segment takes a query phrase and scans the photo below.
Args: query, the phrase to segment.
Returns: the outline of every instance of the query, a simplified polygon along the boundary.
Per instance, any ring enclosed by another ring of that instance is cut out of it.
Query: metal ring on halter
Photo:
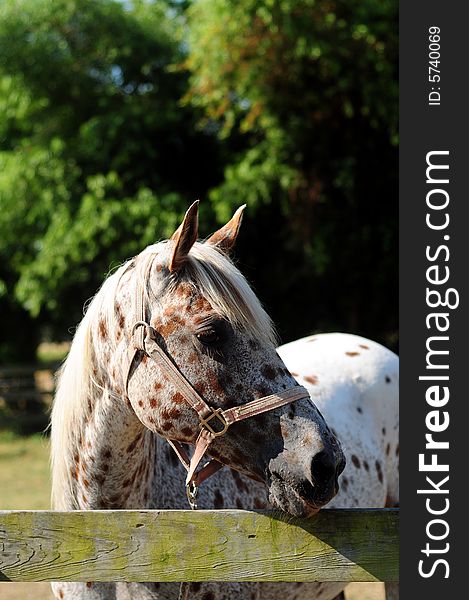
[[[138,321],[133,325],[131,333],[133,335],[138,327],[143,326],[146,328],[150,328],[150,325],[144,321]]]
[[[198,488],[194,481],[190,481],[190,482],[186,484],[186,493],[189,504],[192,510],[196,510],[197,508],[197,504],[196,500],[198,492]]]
[[[229,424],[225,419],[222,413],[222,408],[214,409],[210,406],[211,413],[206,417],[199,416],[200,421],[199,425],[201,429],[205,428],[207,430],[214,436],[217,437],[222,435],[228,430]],[[218,431],[213,428],[209,423],[215,417],[221,425],[222,429]]]
[[[133,340],[135,350],[141,350],[146,352],[145,345],[145,339],[146,335],[151,336],[152,327],[145,321],[141,320],[136,322],[133,326],[131,331],[131,335]],[[135,333],[139,327],[145,327],[145,332]]]

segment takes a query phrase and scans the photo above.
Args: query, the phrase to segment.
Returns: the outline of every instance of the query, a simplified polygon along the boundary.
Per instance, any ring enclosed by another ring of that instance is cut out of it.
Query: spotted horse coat
[[[334,433],[343,443],[343,448],[346,458],[346,466],[339,480],[340,484],[339,492],[327,506],[331,508],[378,508],[399,506],[399,360],[395,354],[378,343],[355,335],[340,333],[315,334],[278,347],[279,354],[294,377],[307,388],[314,403],[320,410]],[[399,600],[399,584],[386,583],[386,600]]]
[[[121,267],[105,284],[92,302],[76,334],[68,359],[62,369],[52,413],[52,470],[54,507],[61,510],[131,508],[186,508],[183,470],[163,437],[194,444],[198,429],[196,416],[156,363],[141,353],[127,374],[127,358],[135,318],[134,303],[136,290],[144,288],[147,319],[155,331],[159,342],[191,383],[212,407],[242,404],[297,384],[274,349],[270,322],[249,287],[225,254],[235,241],[240,222],[241,212],[204,243],[197,242],[197,212],[193,205],[170,241],[156,244]],[[228,465],[200,487],[199,508],[260,508],[272,505],[298,516],[312,514],[334,497],[344,462],[339,442],[310,399],[304,399],[230,427],[226,435],[211,446],[209,455]],[[250,599],[332,598],[342,586],[327,584],[192,584],[189,597],[197,600]],[[68,583],[53,583],[55,598],[69,600],[177,599],[178,583]],[[291,462],[282,450],[288,436]],[[319,460],[322,476],[314,477]],[[307,490],[302,496],[296,489]]]

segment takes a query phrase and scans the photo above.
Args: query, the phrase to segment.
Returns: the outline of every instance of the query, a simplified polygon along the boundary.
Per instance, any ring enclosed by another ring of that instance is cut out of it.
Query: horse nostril
[[[326,482],[338,476],[337,470],[338,471],[334,455],[324,450],[314,456],[311,467],[312,473],[313,481],[318,482]]]

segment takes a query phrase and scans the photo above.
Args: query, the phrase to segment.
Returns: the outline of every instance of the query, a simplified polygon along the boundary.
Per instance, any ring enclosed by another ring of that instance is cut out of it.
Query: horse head
[[[338,493],[338,477],[346,464],[340,446],[321,414],[287,369],[275,349],[275,334],[270,320],[254,293],[228,255],[235,243],[242,217],[243,206],[227,224],[202,243],[198,241],[198,204],[194,202],[171,239],[149,247],[134,259],[122,276],[121,292],[133,307],[125,320],[125,330],[118,347],[122,353],[123,377],[129,404],[139,419],[146,427],[170,441],[184,462],[190,462],[184,451],[185,444],[199,444],[201,436],[206,438],[192,472],[205,451],[220,465],[226,465],[268,486],[271,503],[295,516],[311,515]],[[200,483],[193,471],[191,483]],[[238,419],[231,416],[241,414],[245,415]]]

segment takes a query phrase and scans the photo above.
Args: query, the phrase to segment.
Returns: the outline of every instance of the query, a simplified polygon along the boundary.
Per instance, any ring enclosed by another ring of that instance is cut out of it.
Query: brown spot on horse
[[[118,325],[121,330],[124,329],[125,325],[125,317],[121,312],[118,317]]]
[[[180,298],[185,298],[189,297],[192,293],[192,286],[187,283],[182,283],[177,287],[176,291],[176,295]]]
[[[216,489],[214,495],[214,508],[219,509],[223,508],[224,504],[224,500],[222,495],[219,489]]]
[[[170,317],[175,314],[175,313],[177,309],[178,308],[173,305],[168,307],[163,311],[163,315],[166,317]]]
[[[318,382],[318,377],[314,375],[310,375],[312,376],[305,376],[304,379],[307,382],[313,385],[316,385]]]
[[[260,395],[258,396],[261,398],[265,396],[269,395],[270,391],[266,385],[261,383],[255,388],[256,393]]]
[[[184,402],[184,398],[181,393],[177,392],[172,396],[172,402],[174,402],[176,404],[183,404]]]
[[[360,353],[355,351],[348,351],[350,352],[345,352],[346,355],[350,357],[356,357],[356,356],[360,355]]]
[[[241,492],[248,492],[248,488],[246,484],[242,479],[239,473],[233,469],[231,469],[231,473],[238,489]]]
[[[163,338],[167,338],[176,331],[179,325],[173,320],[157,328],[158,332]]]
[[[167,409],[163,410],[162,415],[163,419],[168,420],[172,419],[176,419],[180,417],[181,413],[177,408],[174,407],[168,410]]]
[[[276,370],[270,365],[264,365],[261,370],[262,375],[266,378],[270,380],[274,380],[276,377]]]
[[[379,481],[380,481],[381,484],[383,481],[383,475],[380,462],[376,460],[375,465]]]
[[[99,334],[102,339],[105,339],[107,335],[107,330],[105,321],[102,319],[100,319],[98,326],[98,328]]]
[[[204,395],[206,391],[206,382],[202,381],[198,381],[193,386],[198,393],[202,395]]]
[[[207,312],[212,310],[212,306],[209,301],[205,298],[203,297],[199,297],[196,301],[194,305],[195,310],[199,312],[207,311]]]
[[[223,396],[224,394],[224,390],[220,384],[220,383],[217,377],[213,374],[212,373],[209,377],[209,384],[213,392],[218,395]]]

